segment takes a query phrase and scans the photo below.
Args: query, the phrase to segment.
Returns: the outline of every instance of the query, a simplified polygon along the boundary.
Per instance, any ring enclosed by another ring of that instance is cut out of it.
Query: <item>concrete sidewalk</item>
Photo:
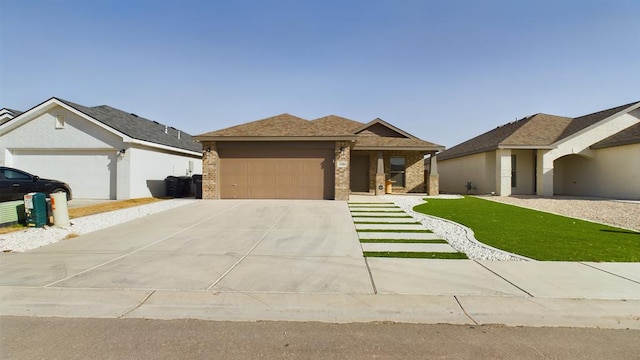
[[[344,322],[390,321],[420,323],[484,324],[492,323],[529,326],[571,326],[640,329],[640,263],[620,264],[549,262],[487,262],[467,260],[444,260],[365,258],[346,203],[323,201],[202,201],[24,253],[10,253],[0,255],[0,315],[127,318],[193,318],[215,320],[274,320]]]

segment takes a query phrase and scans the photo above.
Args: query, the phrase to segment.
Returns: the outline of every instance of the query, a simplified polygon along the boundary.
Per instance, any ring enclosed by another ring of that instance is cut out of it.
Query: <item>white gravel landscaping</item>
[[[31,228],[20,231],[0,235],[0,251],[9,252],[23,252],[60,241],[70,236],[81,235],[116,225],[163,211],[192,203],[199,200],[189,199],[171,199],[119,210],[77,218],[71,220],[71,226],[67,228],[60,228],[47,226],[42,228]]]
[[[400,196],[386,195],[383,197],[387,201],[392,201],[408,214],[421,223],[439,237],[447,241],[455,250],[465,253],[471,260],[508,261],[532,260],[527,258],[500,250],[479,242],[475,238],[472,230],[459,224],[443,219],[427,215],[413,211],[414,206],[424,203],[429,197],[404,195]],[[455,195],[440,195],[432,198],[450,199],[451,201],[455,201],[463,196]]]

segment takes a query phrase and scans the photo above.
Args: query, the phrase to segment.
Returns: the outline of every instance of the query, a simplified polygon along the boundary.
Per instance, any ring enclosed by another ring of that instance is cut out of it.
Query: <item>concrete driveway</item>
[[[191,318],[225,320],[308,320],[338,322],[383,321],[465,324],[499,323],[511,325],[547,326],[594,326],[620,328],[640,328],[640,280],[637,276],[638,264],[601,264],[546,262],[489,262],[465,260],[443,260],[364,258],[347,203],[338,201],[244,200],[224,201],[201,201],[23,253],[1,254],[0,259],[0,315],[129,318]]]
[[[248,291],[258,291],[308,293],[372,293],[372,285],[350,216],[344,203],[323,201],[204,201],[54,244],[21,254],[11,254],[2,258],[0,285],[42,287],[83,288]]]

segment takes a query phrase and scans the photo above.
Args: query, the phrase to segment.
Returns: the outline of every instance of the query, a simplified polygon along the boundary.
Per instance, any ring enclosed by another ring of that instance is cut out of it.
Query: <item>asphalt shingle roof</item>
[[[190,134],[154,121],[146,119],[106,105],[92,107],[88,107],[65,100],[57,98],[60,101],[114,129],[130,137],[135,139],[187,150],[199,152],[203,149],[201,143],[196,143]],[[180,137],[178,140],[178,133],[180,133]]]
[[[438,159],[442,160],[495,150],[502,146],[523,146],[540,147],[549,146],[588,127],[638,103],[639,102],[624,105],[575,118],[571,118],[545,114],[536,114],[498,127],[455,146],[438,154]],[[629,141],[634,135],[625,133],[632,130],[626,129],[617,138]]]
[[[640,143],[640,123],[638,123],[613,135],[591,146],[594,149],[625,145],[634,144]]]
[[[351,137],[356,139],[356,149],[360,147],[401,148],[419,148],[429,150],[441,150],[442,146],[413,137],[392,137],[364,135],[355,134],[355,131],[367,125],[366,124],[335,115],[330,115],[313,120],[306,120],[286,113],[275,116],[235,126],[199,135],[195,138],[203,138],[212,137],[222,141],[226,137],[232,138],[245,137],[249,138],[270,137],[299,137],[312,139],[316,137]]]
[[[344,126],[336,125],[345,122],[352,122],[350,120],[333,116],[322,118],[315,121],[311,121],[285,113],[279,115],[235,126],[219,130],[198,135],[198,137],[207,137],[211,136],[216,137],[323,137],[348,136],[353,134],[346,130]]]

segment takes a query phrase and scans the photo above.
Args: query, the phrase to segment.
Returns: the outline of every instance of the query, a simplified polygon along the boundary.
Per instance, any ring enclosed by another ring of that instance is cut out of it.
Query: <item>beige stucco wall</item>
[[[440,192],[449,193],[463,194],[467,193],[466,185],[468,181],[471,181],[474,188],[468,193],[479,194],[483,194],[495,191],[495,151],[483,153],[445,160],[438,160],[438,170],[440,177]]]
[[[554,191],[556,195],[591,196],[624,199],[640,200],[640,144],[627,145],[593,150],[593,159],[576,155],[569,155],[556,160],[554,166]]]
[[[535,150],[512,150],[511,154],[516,156],[516,187],[512,187],[512,195],[528,195],[535,194],[535,169],[534,158]]]

